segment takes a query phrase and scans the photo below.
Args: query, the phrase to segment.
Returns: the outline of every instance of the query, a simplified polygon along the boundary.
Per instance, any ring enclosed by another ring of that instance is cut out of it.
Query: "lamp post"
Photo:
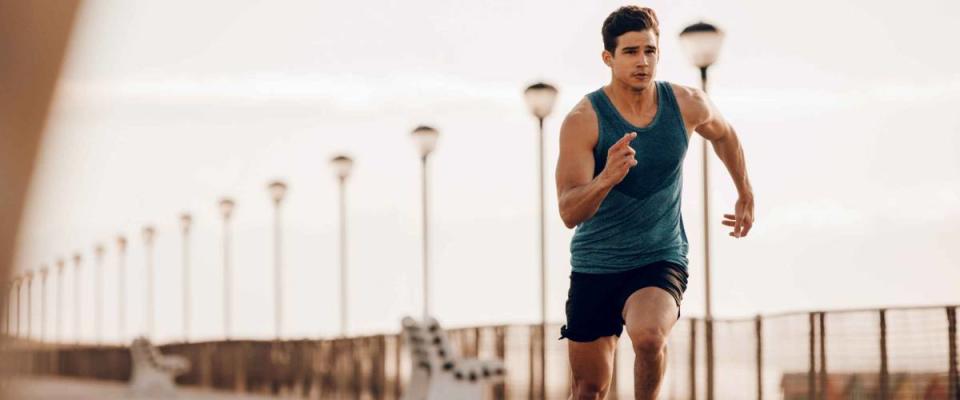
[[[21,299],[21,293],[23,280],[22,276],[15,276],[12,281],[15,288],[14,293],[14,311],[15,322],[14,337],[20,338],[21,334],[21,308],[22,304]]]
[[[126,317],[125,306],[126,302],[125,295],[126,284],[127,284],[125,267],[127,243],[127,239],[119,234],[116,240],[117,244],[117,317],[118,341],[122,343],[125,341],[126,331],[125,333]]]
[[[544,120],[552,111],[558,91],[555,87],[546,83],[540,82],[527,87],[524,92],[525,100],[531,112],[538,120],[539,125],[538,136],[538,156],[537,161],[539,202],[538,207],[539,217],[538,224],[539,232],[538,236],[539,246],[540,280],[540,324],[541,334],[539,351],[541,371],[540,382],[540,399],[545,398],[546,353],[545,349],[547,316],[546,282],[547,278],[545,243],[545,199],[544,176]]]
[[[342,337],[346,337],[348,330],[348,301],[347,290],[348,286],[347,253],[346,218],[346,202],[345,185],[353,166],[353,161],[350,157],[343,155],[338,155],[331,160],[331,165],[338,179],[339,199],[339,222],[340,230],[339,234],[340,282],[340,332]]]
[[[192,219],[191,215],[187,213],[183,213],[180,217],[182,236],[182,317],[182,324],[184,331],[183,343],[189,342],[190,326],[190,276],[189,261],[190,257],[189,252],[189,236],[192,223]]]
[[[223,275],[222,300],[223,314],[222,318],[224,339],[230,340],[231,316],[231,294],[232,280],[230,265],[230,232],[229,225],[235,205],[234,201],[228,198],[222,198],[218,204],[223,221],[222,226],[222,243]]]
[[[74,278],[74,313],[73,317],[74,327],[75,343],[79,344],[81,340],[81,297],[81,275],[82,257],[80,253],[75,253],[73,257],[75,267]]]
[[[48,265],[44,265],[40,268],[39,273],[41,280],[41,296],[40,303],[41,301],[40,336],[41,341],[47,339],[46,325],[47,315],[47,281],[49,270]]]
[[[95,291],[94,289],[95,300],[94,305],[96,341],[98,345],[103,343],[102,320],[102,286],[103,260],[105,252],[105,249],[103,245],[97,245],[95,248]]]
[[[27,271],[24,275],[27,288],[26,301],[27,310],[26,313],[26,337],[29,341],[33,335],[32,326],[33,315],[32,304],[32,287],[34,275],[34,271]]]
[[[59,259],[56,264],[57,274],[56,305],[57,309],[56,314],[56,338],[57,342],[62,343],[64,342],[63,331],[63,292],[64,272],[66,263],[64,259]]]
[[[429,244],[428,221],[428,184],[427,163],[429,156],[435,148],[439,135],[438,131],[431,127],[421,125],[414,129],[412,135],[420,153],[421,159],[422,205],[422,258],[423,280],[422,284],[423,294],[423,319],[427,318],[430,314],[429,301],[429,261],[428,252]]]
[[[287,185],[281,181],[274,181],[268,184],[268,190],[274,203],[274,297],[275,339],[280,340],[282,333],[282,315],[283,311],[282,292],[282,282],[283,278],[282,269],[282,235],[280,207],[288,189]]]
[[[705,291],[705,327],[707,374],[707,399],[712,400],[714,396],[714,350],[711,287],[710,248],[709,181],[709,155],[707,141],[702,140],[702,153],[704,236],[704,269]],[[685,28],[680,34],[681,45],[695,67],[699,68],[701,75],[701,85],[703,92],[707,91],[707,83],[708,69],[717,59],[724,35],[716,26],[707,23],[699,22]]]
[[[145,283],[146,288],[145,293],[146,298],[145,305],[145,336],[152,341],[154,333],[154,260],[154,242],[156,231],[154,227],[150,226],[145,226],[142,230],[142,237],[144,242],[145,254],[145,272],[146,276]]]

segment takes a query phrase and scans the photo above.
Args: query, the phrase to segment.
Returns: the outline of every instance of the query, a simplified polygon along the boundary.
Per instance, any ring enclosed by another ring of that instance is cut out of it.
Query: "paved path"
[[[120,382],[76,379],[72,378],[46,377],[19,377],[0,380],[0,387],[3,399],[30,400],[141,400],[151,400],[154,398],[135,397],[128,393],[126,385]],[[238,395],[231,393],[207,390],[187,388],[182,388],[173,399],[190,400],[279,400],[275,397],[252,395]]]

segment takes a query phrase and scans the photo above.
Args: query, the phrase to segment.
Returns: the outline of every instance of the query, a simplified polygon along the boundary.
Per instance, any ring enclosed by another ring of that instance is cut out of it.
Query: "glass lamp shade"
[[[192,224],[192,217],[191,215],[187,213],[183,213],[180,217],[181,226],[184,231],[189,230]]]
[[[117,240],[117,246],[119,250],[124,250],[126,247],[127,243],[127,239],[123,236],[118,236],[116,240]]]
[[[224,218],[230,218],[235,207],[235,204],[233,200],[228,198],[224,198],[219,201],[218,205],[221,213]]]
[[[700,22],[689,26],[680,33],[680,40],[681,46],[693,65],[701,69],[708,67],[714,63],[718,57],[724,36],[723,32],[713,25],[704,22]]]
[[[549,115],[552,111],[558,91],[554,86],[541,82],[529,86],[524,92],[525,100],[530,110],[537,118],[542,119]]]
[[[284,197],[287,191],[287,186],[284,182],[280,181],[274,181],[268,184],[268,189],[270,193],[272,199],[276,202],[280,202]]]
[[[353,164],[353,160],[349,157],[343,155],[339,155],[331,159],[330,163],[337,177],[341,179],[344,179],[348,177],[352,169]]]
[[[143,228],[142,232],[143,238],[145,242],[152,242],[156,232],[154,227],[150,226],[147,226]]]
[[[428,126],[419,126],[411,133],[422,157],[426,157],[435,149],[439,134],[436,130]]]

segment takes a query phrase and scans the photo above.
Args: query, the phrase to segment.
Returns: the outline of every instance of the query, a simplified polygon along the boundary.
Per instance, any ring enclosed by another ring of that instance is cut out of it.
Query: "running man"
[[[732,228],[731,237],[744,238],[753,226],[753,192],[747,176],[744,155],[736,134],[701,90],[654,80],[660,53],[658,20],[652,9],[627,5],[610,14],[602,26],[604,49],[601,60],[612,70],[609,84],[589,94],[565,117],[560,134],[560,153],[556,173],[560,214],[567,228],[577,227],[571,243],[572,270],[566,309],[567,324],[561,328],[561,338],[569,338],[569,355],[573,376],[573,399],[601,399],[606,396],[612,376],[615,345],[625,325],[635,353],[635,399],[656,399],[666,362],[665,342],[679,315],[681,299],[686,288],[688,245],[681,214],[682,165],[692,131],[711,141],[714,150],[729,172],[739,194],[734,214],[725,214],[722,223]]]

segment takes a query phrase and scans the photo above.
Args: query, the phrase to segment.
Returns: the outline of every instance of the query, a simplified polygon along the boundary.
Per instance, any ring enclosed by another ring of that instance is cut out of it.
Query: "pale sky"
[[[221,272],[219,198],[228,194],[238,202],[234,222],[235,335],[260,338],[272,336],[271,202],[264,187],[270,179],[283,178],[291,187],[284,207],[285,337],[331,336],[338,332],[337,186],[327,160],[343,151],[357,162],[348,186],[350,333],[396,332],[401,317],[421,312],[419,160],[408,132],[421,123],[435,126],[442,135],[431,161],[431,219],[432,309],[446,326],[535,322],[538,316],[536,124],[523,103],[523,87],[541,79],[559,86],[561,97],[546,124],[548,307],[550,320],[561,322],[568,284],[570,236],[558,216],[553,178],[559,125],[564,114],[584,95],[609,81],[609,70],[600,61],[602,20],[621,2],[477,1],[276,2],[258,1],[85,1],[41,150],[20,239],[18,269],[33,269],[79,251],[85,255],[82,307],[91,316],[93,245],[105,242],[104,329],[109,340],[116,340],[116,234],[129,236],[127,332],[142,330],[144,252],[139,230],[148,223],[157,225],[157,338],[172,341],[182,336],[179,212],[192,212],[192,339],[221,336]],[[960,15],[956,1],[891,2],[814,0],[805,2],[731,1],[650,1],[661,19],[661,58],[657,79],[698,86],[698,73],[683,57],[676,38],[682,27],[704,18],[727,32],[720,58],[711,71],[711,97],[740,135],[756,197],[756,225],[747,239],[734,240],[719,223],[722,213],[732,212],[737,193],[720,161],[712,156],[714,314],[719,317],[797,310],[959,303],[960,299],[960,55],[950,49],[950,26]],[[684,315],[703,315],[703,279],[700,138],[693,138],[685,166],[684,217],[690,245],[690,281],[683,305]],[[65,283],[65,304],[72,303],[72,264]],[[84,320],[81,337],[94,338],[92,320]],[[72,319],[65,319],[67,337],[72,337]]]

